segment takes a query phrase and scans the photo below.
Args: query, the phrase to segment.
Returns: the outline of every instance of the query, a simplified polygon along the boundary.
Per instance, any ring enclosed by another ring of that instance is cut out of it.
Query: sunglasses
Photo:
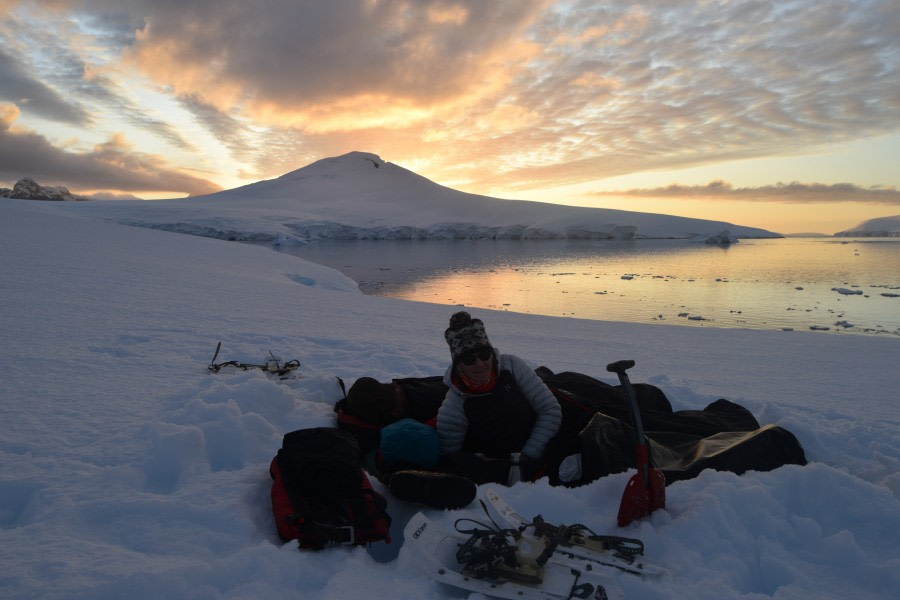
[[[493,353],[492,349],[488,348],[481,348],[480,350],[467,352],[461,355],[459,359],[461,363],[467,366],[473,365],[476,361],[476,360],[487,361],[492,357]]]

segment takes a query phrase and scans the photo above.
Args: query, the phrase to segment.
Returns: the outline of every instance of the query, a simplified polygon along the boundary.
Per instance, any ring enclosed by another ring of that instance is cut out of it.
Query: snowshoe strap
[[[592,542],[600,544],[603,549],[613,552],[617,557],[628,559],[632,559],[637,556],[643,555],[644,551],[644,546],[642,541],[637,539],[615,536],[604,536],[591,535],[587,539]]]
[[[537,536],[546,538],[553,549],[550,553],[559,545],[570,546],[582,546],[599,551],[611,552],[618,557],[629,560],[644,553],[644,546],[642,540],[618,536],[598,535],[585,526],[580,524],[568,526],[557,526],[546,522],[539,514],[533,520],[531,524],[523,527],[522,531],[528,527],[533,527]]]
[[[460,530],[457,521],[457,531],[471,535],[465,543],[459,545],[455,558],[464,568],[465,573],[478,579],[506,580],[533,585],[541,584],[540,569],[523,565],[517,558],[517,545],[515,541],[520,535],[516,530],[491,529],[491,528]]]

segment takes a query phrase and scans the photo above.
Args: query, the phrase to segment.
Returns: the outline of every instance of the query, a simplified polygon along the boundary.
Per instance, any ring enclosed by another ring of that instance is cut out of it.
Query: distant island
[[[87,201],[91,198],[72,194],[66,187],[60,186],[42,186],[29,177],[21,178],[12,188],[0,188],[0,198],[9,198],[31,200],[56,201]]]
[[[850,229],[835,233],[835,237],[900,237],[900,215],[891,216],[867,220]]]

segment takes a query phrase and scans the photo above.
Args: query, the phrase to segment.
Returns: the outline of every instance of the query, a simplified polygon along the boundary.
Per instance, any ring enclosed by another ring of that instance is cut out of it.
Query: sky
[[[370,152],[454,189],[491,196],[719,219],[786,233],[804,231],[832,233],[871,218],[900,214],[900,3],[893,0],[680,1],[599,3],[594,0],[426,1],[402,0],[258,1],[189,0],[176,3],[141,0],[0,0],[0,188],[28,175],[44,185],[64,185],[77,194],[153,199],[205,194],[283,175],[320,159],[356,150]]]

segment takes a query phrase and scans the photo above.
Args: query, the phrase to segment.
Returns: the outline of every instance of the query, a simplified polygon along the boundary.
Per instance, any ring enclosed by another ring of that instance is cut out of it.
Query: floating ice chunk
[[[696,236],[690,241],[701,242],[711,245],[715,245],[726,246],[734,243],[738,243],[739,239],[727,229],[714,233],[704,233]]]

